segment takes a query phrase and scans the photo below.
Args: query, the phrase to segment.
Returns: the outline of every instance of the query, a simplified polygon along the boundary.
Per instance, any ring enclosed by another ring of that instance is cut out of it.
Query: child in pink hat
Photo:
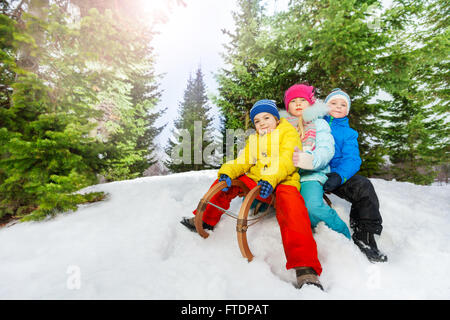
[[[323,221],[329,228],[343,234],[346,238],[350,239],[350,232],[346,223],[342,220],[334,209],[324,203],[323,198],[323,185],[327,180],[327,175],[330,171],[329,161],[333,158],[335,150],[334,147],[335,142],[329,125],[323,118],[328,112],[328,108],[326,104],[321,101],[316,101],[314,94],[315,92],[314,87],[304,84],[295,84],[286,91],[284,100],[286,108],[291,117],[298,120],[296,127],[302,140],[302,150],[296,149],[293,155],[293,161],[295,166],[299,168],[300,179],[301,187],[300,191],[305,201],[312,227],[316,227],[318,223]]]

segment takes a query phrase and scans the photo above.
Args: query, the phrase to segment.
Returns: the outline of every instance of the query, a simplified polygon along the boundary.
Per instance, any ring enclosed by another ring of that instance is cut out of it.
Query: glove
[[[312,154],[305,152],[301,152],[296,146],[296,148],[293,154],[293,163],[295,167],[298,167],[307,170],[313,170],[313,161],[314,157]]]
[[[262,180],[260,180],[257,184],[261,186],[260,193],[260,197],[264,199],[265,199],[273,192],[273,188],[271,184],[269,182]]]
[[[228,191],[229,187],[231,187],[231,179],[228,175],[224,174],[221,174],[219,180],[218,180],[219,182],[226,181],[228,187],[227,187],[221,190],[225,192]]]
[[[335,173],[336,172],[326,173],[328,179],[323,186],[323,190],[329,192],[330,192],[334,190],[341,185],[342,180],[339,174]]]

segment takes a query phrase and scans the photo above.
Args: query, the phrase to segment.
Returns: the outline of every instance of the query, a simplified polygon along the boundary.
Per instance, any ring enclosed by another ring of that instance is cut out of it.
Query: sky
[[[163,147],[171,133],[173,121],[176,117],[179,104],[182,100],[189,76],[194,76],[197,69],[201,67],[208,96],[217,93],[217,85],[213,75],[224,65],[220,53],[224,52],[223,45],[229,41],[228,37],[222,33],[220,29],[234,30],[234,24],[231,12],[236,10],[236,0],[223,1],[209,0],[185,0],[186,7],[180,6],[174,7],[169,15],[167,23],[161,25],[156,29],[161,33],[155,37],[153,44],[156,55],[156,62],[155,69],[157,73],[163,75],[160,84],[162,95],[157,109],[168,108],[166,114],[162,116],[157,125],[168,124],[158,138],[158,141]],[[213,114],[219,110],[210,102]]]
[[[166,23],[160,25],[156,30],[160,32],[153,41],[156,57],[156,62],[155,71],[163,76],[159,84],[163,94],[157,106],[158,110],[165,108],[169,109],[155,125],[159,126],[168,124],[156,140],[163,148],[171,134],[173,123],[176,117],[179,104],[183,99],[183,95],[190,75],[194,76],[197,69],[201,67],[204,77],[206,92],[209,97],[217,93],[217,85],[214,75],[224,66],[221,54],[225,52],[224,45],[230,41],[229,37],[223,34],[221,30],[234,31],[234,22],[231,13],[238,11],[237,0],[184,0],[187,6],[172,6]],[[267,0],[265,4],[269,13],[286,6],[288,0]],[[218,126],[219,122],[217,117],[218,109],[210,100],[209,104],[215,125]]]

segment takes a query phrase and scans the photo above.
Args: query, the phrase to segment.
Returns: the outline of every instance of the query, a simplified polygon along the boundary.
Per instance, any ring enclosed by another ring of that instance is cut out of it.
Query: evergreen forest
[[[208,96],[201,66],[191,72],[178,106],[164,106],[163,111],[156,111],[162,92],[160,82],[162,75],[156,73],[154,48],[155,26],[165,23],[163,19],[150,19],[142,14],[138,0],[1,0],[0,9],[0,218],[40,220],[57,213],[76,209],[80,204],[104,200],[107,195],[101,192],[78,192],[83,188],[95,184],[144,177],[156,163],[166,169],[162,174],[218,168],[225,159],[224,152],[213,152],[225,149],[223,138],[227,129],[250,129],[249,110],[260,99],[274,99],[279,109],[284,110],[283,96],[286,89],[296,83],[308,83],[317,88],[316,95],[323,100],[333,88],[341,88],[351,96],[350,126],[359,132],[360,153],[363,160],[360,175],[428,185],[439,179],[448,183],[449,163],[449,102],[450,2],[443,0],[392,0],[388,7],[382,0],[291,0],[285,10],[269,13],[266,9],[267,0],[236,0],[237,9],[233,14],[235,30],[221,30],[229,39],[221,51],[224,66],[214,72],[218,88],[216,95]],[[163,129],[156,122],[169,109],[178,112],[170,138],[162,148],[166,160],[160,161],[156,139]],[[166,0],[168,7],[189,5],[189,0]],[[214,103],[221,113],[212,115],[209,111]],[[220,128],[213,127],[213,116],[220,119]]]

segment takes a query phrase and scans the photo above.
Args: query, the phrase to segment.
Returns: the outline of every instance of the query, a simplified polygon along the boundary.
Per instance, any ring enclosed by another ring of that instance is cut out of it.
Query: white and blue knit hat
[[[351,100],[348,94],[339,88],[336,88],[331,91],[331,93],[326,97],[325,102],[326,103],[327,103],[332,100],[337,98],[341,98],[347,101],[348,108],[347,110],[347,114],[349,113],[351,104]]]
[[[262,112],[266,112],[271,114],[277,118],[279,121],[280,117],[279,112],[275,103],[273,100],[264,99],[256,102],[253,106],[250,111],[250,117],[253,124],[254,122],[254,117],[258,114]]]

